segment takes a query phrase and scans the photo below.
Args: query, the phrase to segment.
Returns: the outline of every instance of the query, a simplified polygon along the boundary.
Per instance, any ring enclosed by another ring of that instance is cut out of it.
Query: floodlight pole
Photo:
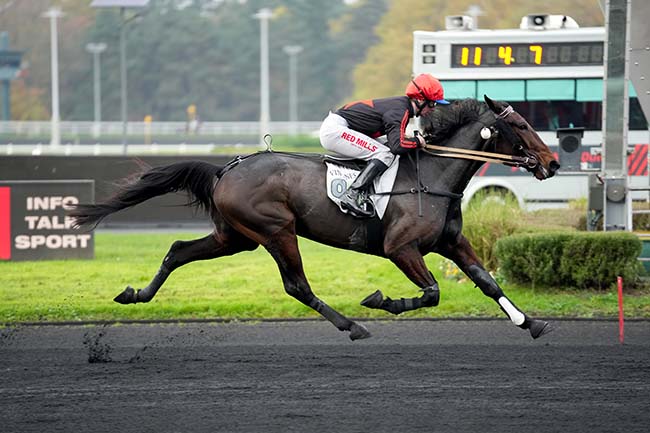
[[[268,21],[273,17],[273,12],[267,8],[262,8],[253,16],[260,20],[260,70],[261,74],[260,83],[260,145],[264,146],[264,135],[269,132],[270,117],[269,96],[269,54]]]
[[[303,47],[298,45],[288,45],[283,47],[284,52],[289,56],[289,111],[290,133],[292,136],[297,134],[298,107],[297,98],[297,56],[303,49]]]
[[[57,19],[63,16],[61,9],[56,7],[52,7],[42,15],[50,20],[51,46],[51,79],[52,107],[51,130],[51,140],[50,144],[51,148],[57,148],[60,144],[60,125],[59,102],[59,86],[58,63],[58,38]]]
[[[122,140],[122,154],[127,155],[128,139],[127,135],[128,131],[128,91],[127,68],[126,60],[127,56],[126,36],[127,24],[141,15],[137,13],[126,19],[127,7],[121,7],[120,10],[121,23],[120,28],[120,61],[121,101]]]
[[[121,23],[120,30],[120,71],[121,93],[121,109],[122,131],[122,154],[126,156],[128,147],[127,136],[128,111],[127,98],[127,79],[126,56],[126,26],[127,22],[126,18],[126,8],[122,7],[120,10]]]
[[[145,8],[150,0],[93,0],[91,7],[101,8],[120,7],[120,72],[121,90],[120,88],[121,106],[122,134],[122,153],[126,156],[128,143],[127,142],[128,113],[127,96],[127,76],[126,53],[126,27],[129,22],[139,16],[137,13],[133,16],[127,19],[126,14],[128,8]]]
[[[3,121],[11,121],[11,102],[10,83],[10,79],[2,79],[2,87],[3,91],[2,100],[2,105]],[[9,33],[3,30],[0,34],[0,51],[7,50],[9,49]],[[4,9],[0,9],[0,13],[2,13]]]
[[[105,43],[88,43],[85,49],[93,55],[93,90],[94,112],[93,135],[94,139],[100,137],[101,123],[101,80],[100,59],[100,55],[107,47]]]

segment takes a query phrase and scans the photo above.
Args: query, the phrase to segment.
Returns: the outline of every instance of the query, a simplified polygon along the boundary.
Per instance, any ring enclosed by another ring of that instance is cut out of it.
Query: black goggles
[[[430,108],[434,108],[437,104],[437,102],[436,101],[428,100],[425,95],[423,91],[417,84],[414,79],[412,82],[415,87],[416,87],[425,102],[422,106],[422,107],[427,106]]]

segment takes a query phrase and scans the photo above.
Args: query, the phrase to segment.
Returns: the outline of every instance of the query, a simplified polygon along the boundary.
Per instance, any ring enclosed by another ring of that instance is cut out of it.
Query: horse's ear
[[[484,99],[486,103],[493,112],[498,114],[499,112],[499,111],[496,107],[495,102],[486,95],[484,93]]]

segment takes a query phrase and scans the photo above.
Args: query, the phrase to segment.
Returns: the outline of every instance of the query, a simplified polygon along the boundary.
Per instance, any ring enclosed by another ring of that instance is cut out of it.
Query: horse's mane
[[[477,120],[485,104],[475,99],[457,100],[448,105],[438,105],[430,114],[421,117],[420,123],[424,133],[430,136],[433,142],[440,142],[445,139],[450,137],[452,133],[462,126],[471,121]]]

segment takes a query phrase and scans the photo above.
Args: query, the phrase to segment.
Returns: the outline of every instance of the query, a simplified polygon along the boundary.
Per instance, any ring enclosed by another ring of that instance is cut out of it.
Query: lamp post
[[[57,19],[63,16],[61,9],[56,7],[52,7],[42,15],[50,20],[51,52],[51,85],[52,107],[51,130],[51,136],[50,147],[55,148],[60,145],[60,126],[59,103],[59,86],[58,63],[58,38]]]
[[[94,78],[93,83],[94,118],[93,129],[93,137],[97,139],[100,135],[101,123],[101,79],[100,58],[100,54],[106,49],[107,45],[104,43],[88,43],[85,49],[93,55],[93,74]]]
[[[268,31],[268,21],[273,17],[273,12],[267,8],[262,8],[253,16],[260,20],[260,74],[261,72],[260,84],[260,145],[264,145],[264,135],[269,132],[270,117],[269,98],[269,54]]]
[[[298,45],[288,45],[283,47],[284,52],[289,56],[289,111],[290,133],[292,136],[297,134],[298,109],[297,96],[297,56],[303,49],[303,47]]]
[[[121,20],[120,29],[120,56],[121,108],[122,134],[122,154],[126,155],[128,146],[127,137],[128,116],[127,87],[126,47],[126,25],[131,21],[139,16],[139,13],[127,18],[126,13],[128,9],[141,9],[147,6],[150,0],[93,0],[90,7],[99,8],[119,8]]]
[[[126,8],[121,6],[120,11],[121,22],[120,27],[120,77],[121,89],[120,93],[121,97],[121,109],[122,131],[122,154],[126,156],[128,145],[127,133],[128,123],[128,99],[127,88],[128,90],[127,79],[126,52],[126,26],[127,22],[126,15]]]
[[[21,69],[22,63],[22,51],[17,51],[9,50],[9,34],[5,31],[0,31],[0,81],[2,84],[2,120],[7,121],[11,120],[11,98],[10,85],[11,81],[17,77]],[[3,12],[0,8],[0,14]]]

